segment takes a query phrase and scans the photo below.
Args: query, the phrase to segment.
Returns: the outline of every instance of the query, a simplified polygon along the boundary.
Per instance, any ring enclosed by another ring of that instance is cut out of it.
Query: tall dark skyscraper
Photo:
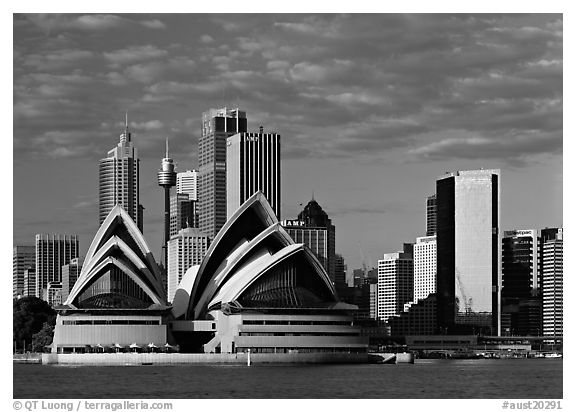
[[[227,218],[231,217],[238,208],[257,191],[261,191],[269,202],[276,215],[280,220],[281,194],[281,172],[280,135],[275,133],[238,133],[228,138],[227,147],[227,165],[226,169],[227,179]]]
[[[198,187],[198,197],[199,227],[202,232],[208,235],[213,239],[227,220],[226,191],[226,166],[227,138],[235,134],[247,131],[247,124],[246,113],[237,109],[212,109],[202,114],[202,127],[198,151],[199,160]]]
[[[475,333],[500,334],[500,323],[501,255],[500,206],[501,181],[499,170],[473,170],[471,171],[458,171],[439,177],[436,183],[437,195],[437,285],[438,325],[441,333]]]
[[[133,146],[126,116],[125,130],[120,136],[120,141],[116,147],[109,151],[107,157],[100,160],[99,169],[99,224],[101,224],[115,205],[119,203],[136,223],[141,232],[143,229],[143,218],[142,220],[143,209],[139,204],[139,161],[137,149]]]
[[[437,209],[436,194],[428,197],[426,204],[426,236],[432,236],[436,234],[437,216]]]
[[[315,199],[312,199],[299,214],[297,220],[286,220],[281,223],[296,243],[302,243],[309,247],[315,254],[325,269],[333,283],[336,283],[335,268],[335,227],[325,212]]]
[[[526,230],[517,230],[505,231],[502,238],[502,326],[502,334],[507,335],[538,335],[541,330],[541,300],[539,296],[538,273],[538,238],[536,230],[530,229]]]

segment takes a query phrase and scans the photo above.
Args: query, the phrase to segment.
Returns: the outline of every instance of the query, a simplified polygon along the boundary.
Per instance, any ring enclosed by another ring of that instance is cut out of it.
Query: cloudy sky
[[[13,195],[15,244],[33,243],[35,233],[77,233],[84,254],[98,226],[98,162],[117,143],[126,112],[141,159],[141,201],[145,208],[144,233],[157,257],[161,256],[163,193],[155,180],[167,137],[179,171],[196,168],[201,113],[212,107],[237,107],[247,112],[249,130],[257,131],[259,126],[282,135],[282,218],[294,218],[313,195],[336,225],[337,251],[345,256],[349,269],[376,264],[381,254],[395,251],[425,233],[425,199],[435,192],[435,179],[447,171],[481,168],[502,169],[502,229],[562,226],[562,123],[563,24],[561,15],[527,15],[269,14],[47,15],[15,14],[14,18]]]

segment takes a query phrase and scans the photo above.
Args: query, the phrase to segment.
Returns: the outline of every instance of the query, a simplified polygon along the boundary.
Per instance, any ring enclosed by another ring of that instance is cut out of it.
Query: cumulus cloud
[[[143,26],[152,29],[166,29],[167,27],[163,22],[157,19],[153,19],[151,20],[145,20],[138,22]]]
[[[103,54],[104,58],[114,65],[122,65],[141,61],[161,58],[167,56],[169,53],[165,50],[152,45],[141,45],[137,46],[132,46],[128,48],[116,50],[109,52],[104,52]]]

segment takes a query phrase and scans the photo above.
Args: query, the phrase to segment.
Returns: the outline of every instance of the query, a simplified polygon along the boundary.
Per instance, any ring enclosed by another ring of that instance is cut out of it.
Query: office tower
[[[99,169],[99,224],[101,224],[112,209],[116,204],[120,204],[136,222],[139,229],[142,233],[143,227],[143,209],[139,203],[139,161],[137,149],[133,146],[126,116],[125,130],[120,136],[120,141],[116,147],[109,151],[107,157],[100,160]]]
[[[531,229],[527,230],[516,230],[504,231],[502,239],[502,289],[501,296],[502,302],[501,329],[503,335],[537,335],[541,329],[541,300],[539,296],[538,273],[538,238],[536,230]]]
[[[168,302],[172,302],[176,291],[185,272],[191,267],[195,265],[199,265],[207,252],[210,242],[209,237],[195,228],[184,228],[176,235],[172,237],[168,244],[168,282],[167,292]]]
[[[432,293],[436,293],[436,236],[417,237],[414,247],[414,291],[413,300],[416,304],[419,300],[427,298]]]
[[[35,246],[17,245],[13,247],[13,298],[24,295],[24,272],[26,269],[35,267],[35,259],[36,253]]]
[[[79,249],[79,244],[77,235],[41,234],[37,234],[35,238],[36,260],[35,268],[36,282],[34,296],[41,298],[44,296],[44,289],[47,289],[49,282],[61,282],[61,274],[62,266],[68,263],[73,259],[78,257]]]
[[[552,236],[543,235],[542,254],[542,291],[543,313],[543,336],[563,336],[563,229],[558,229],[554,238],[549,238]]]
[[[437,216],[437,207],[436,194],[428,197],[426,207],[426,236],[432,236],[436,234]]]
[[[437,283],[438,325],[440,333],[482,333],[500,335],[501,247],[500,216],[500,202],[501,182],[499,170],[473,170],[448,173],[436,180],[437,212]]]
[[[62,280],[61,284],[62,286],[61,290],[62,302],[66,301],[70,293],[80,274],[82,267],[82,262],[80,258],[76,258],[71,260],[68,264],[62,266]]]
[[[176,177],[175,166],[172,158],[169,157],[168,139],[166,139],[166,149],[165,158],[162,159],[161,168],[158,172],[158,185],[164,188],[164,236],[162,245],[163,253],[163,262],[165,269],[167,266],[168,257],[167,246],[170,239],[170,188],[176,185]]]
[[[226,195],[226,152],[227,138],[235,134],[247,131],[247,124],[246,113],[237,109],[221,109],[212,109],[202,114],[202,127],[198,151],[199,160],[198,183],[198,205],[200,221],[198,226],[202,232],[207,234],[213,239],[227,220]]]
[[[276,215],[280,220],[281,196],[281,172],[280,135],[273,133],[263,133],[263,129],[258,133],[238,133],[228,138],[226,158],[227,194],[227,218],[231,217],[240,206],[257,191],[262,191]]]
[[[404,251],[384,254],[383,259],[378,261],[378,319],[388,321],[390,317],[399,315],[403,310],[404,304],[411,301],[414,291],[414,279],[413,256],[409,246],[405,244]]]
[[[36,296],[36,273],[35,268],[31,267],[24,270],[24,276],[23,296]]]
[[[43,294],[42,299],[46,301],[49,305],[53,307],[61,305],[63,303],[62,296],[62,283],[54,281],[55,282],[49,282],[47,288],[43,290]]]
[[[346,277],[347,267],[345,263],[345,260],[343,256],[339,254],[335,254],[335,285],[338,291],[341,288],[346,288],[347,286],[346,281]]]
[[[196,201],[190,199],[190,195],[183,193],[177,193],[170,196],[170,229],[169,234],[170,238],[178,234],[179,230],[189,227],[197,227],[197,223],[198,217],[196,211]]]
[[[198,170],[187,170],[184,172],[177,172],[177,178],[176,189],[177,193],[188,194],[191,200],[197,201],[198,199],[197,193],[198,175]]]
[[[335,283],[335,228],[331,221],[316,200],[312,199],[305,207],[296,220],[286,220],[281,223],[288,233],[296,243],[303,243],[314,252],[328,274],[332,282]]]

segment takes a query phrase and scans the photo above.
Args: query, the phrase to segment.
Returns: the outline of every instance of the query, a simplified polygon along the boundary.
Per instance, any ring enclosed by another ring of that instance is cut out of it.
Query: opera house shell
[[[135,223],[121,206],[115,206],[100,227],[89,248],[80,274],[66,302],[59,308],[51,352],[60,353],[126,350],[130,347],[175,345],[184,353],[296,353],[325,352],[366,354],[368,345],[367,337],[360,336],[360,328],[354,325],[352,313],[357,307],[339,301],[328,275],[314,254],[302,244],[296,244],[279,223],[272,209],[262,193],[258,191],[237,210],[215,237],[200,265],[189,268],[181,280],[171,306],[167,304],[159,269],[145,240]]]
[[[171,309],[166,303],[165,293],[160,278],[160,271],[143,236],[130,216],[120,205],[116,205],[111,211],[98,230],[89,248],[80,274],[67,299],[62,306],[56,308],[58,312],[52,348],[52,352],[64,353],[69,352],[82,352],[89,348],[98,348],[103,351],[110,348],[126,348],[130,345],[140,346],[150,344],[160,347],[167,343],[166,320]]]
[[[185,350],[215,353],[239,353],[250,349],[252,353],[335,352],[367,352],[367,339],[360,336],[360,329],[353,325],[351,312],[358,307],[338,301],[334,287],[323,267],[313,253],[302,244],[296,244],[279,223],[271,207],[262,193],[258,191],[238,209],[216,236],[201,264],[190,268],[183,277],[174,297],[172,312],[175,319],[170,324],[170,331]]]

